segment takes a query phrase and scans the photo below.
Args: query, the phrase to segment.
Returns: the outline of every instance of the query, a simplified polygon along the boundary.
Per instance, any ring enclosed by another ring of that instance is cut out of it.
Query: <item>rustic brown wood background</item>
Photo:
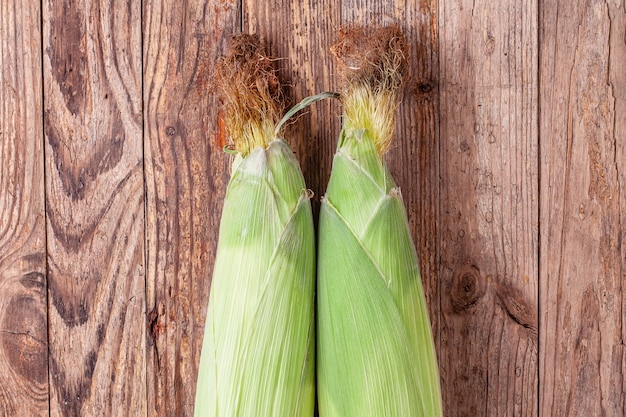
[[[228,177],[229,157],[222,152],[217,100],[210,89],[212,69],[232,33],[259,32],[274,56],[292,102],[317,92],[338,89],[334,62],[327,50],[342,24],[400,23],[410,40],[412,74],[400,110],[395,144],[387,159],[402,189],[419,255],[436,338],[446,416],[625,416],[626,306],[626,4],[623,0],[413,0],[271,0],[145,0],[141,1],[2,0],[0,9],[0,416],[191,416],[201,341],[222,200]],[[291,127],[290,137],[310,188],[323,195],[340,122],[340,108],[335,102],[316,104]]]

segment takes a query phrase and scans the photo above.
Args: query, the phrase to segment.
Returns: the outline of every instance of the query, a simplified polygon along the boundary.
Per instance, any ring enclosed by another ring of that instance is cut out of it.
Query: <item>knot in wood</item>
[[[429,82],[419,82],[417,85],[417,89],[419,93],[426,94],[431,92],[434,88],[433,84],[432,84]]]
[[[469,264],[464,266],[463,266],[455,277],[450,292],[451,303],[454,311],[459,312],[470,307],[483,297],[485,293],[486,287],[485,281],[481,274],[479,269],[474,265]]]
[[[10,299],[5,308],[4,314],[0,314],[0,350],[5,356],[7,363],[18,375],[22,375],[26,380],[34,381],[41,385],[47,382],[47,343],[45,339],[46,330],[44,326],[45,321],[45,314],[41,309],[41,299],[34,294],[20,293]]]

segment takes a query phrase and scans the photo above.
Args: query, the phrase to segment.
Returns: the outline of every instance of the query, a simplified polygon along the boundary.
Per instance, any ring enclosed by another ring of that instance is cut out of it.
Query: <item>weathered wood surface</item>
[[[626,366],[625,344],[626,215],[626,17],[623,2],[586,1],[546,2],[541,11],[541,116],[541,256],[540,295],[541,299],[540,358],[540,408],[542,416],[625,416]]]
[[[180,4],[162,0],[144,1],[144,144],[146,191],[146,239],[147,349],[146,354],[147,366],[148,416],[192,416],[195,395],[195,384],[202,341],[211,274],[223,197],[228,176],[228,159],[223,150],[223,133],[219,133],[217,101],[210,88],[213,67],[217,58],[222,55],[226,41],[237,29],[237,4],[229,1],[191,1]]]
[[[405,28],[410,46],[411,75],[399,111],[396,139],[387,159],[403,195],[420,260],[439,355],[445,416],[625,416],[626,330],[624,219],[626,215],[625,179],[626,149],[626,23],[624,2],[591,0],[545,2],[398,0],[249,1],[209,0],[118,2],[45,0],[41,5],[43,29],[39,29],[39,2],[3,2],[0,18],[2,83],[0,97],[0,416],[27,415],[92,416],[109,415],[192,416],[196,378],[220,214],[231,160],[221,151],[225,134],[219,124],[219,104],[210,87],[214,62],[223,52],[232,33],[259,32],[274,57],[292,104],[313,93],[338,89],[334,60],[328,51],[341,24],[398,23]],[[315,208],[324,192],[340,127],[341,108],[335,100],[316,104],[291,123],[286,135],[300,159],[307,184],[316,193]]]
[[[83,1],[75,2],[49,0],[43,2],[43,47],[44,111],[48,285],[50,412],[52,416],[137,416],[146,414],[146,372],[144,230],[144,187],[142,129],[142,96],[141,11],[139,3]]]
[[[43,155],[40,3],[33,1],[11,0],[2,2],[0,6],[0,283],[0,416],[45,416],[48,410],[47,329],[45,260],[46,249],[45,236]]]
[[[539,267],[538,180],[538,75],[537,4],[532,2],[466,1],[444,2],[439,15],[440,158],[439,247],[441,262],[439,266],[441,322],[440,327],[440,355],[444,401],[448,416],[536,416],[538,404],[538,271]]]

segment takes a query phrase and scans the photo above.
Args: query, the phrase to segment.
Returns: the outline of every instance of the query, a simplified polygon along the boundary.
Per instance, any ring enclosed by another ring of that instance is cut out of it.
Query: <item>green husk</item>
[[[315,259],[314,233],[310,197],[296,158],[276,127],[283,109],[279,86],[269,58],[264,54],[257,37],[242,35],[233,39],[232,53],[219,63],[216,73],[216,83],[224,103],[224,119],[237,154],[224,202],[200,363],[194,416],[201,417],[313,416],[315,404],[314,321]]]
[[[406,45],[401,31],[394,26],[381,29],[352,28],[342,31],[340,41],[333,49],[340,62],[345,86],[342,93],[344,107],[343,126],[333,164],[330,180],[321,207],[318,238],[318,404],[320,417],[442,416],[442,411],[437,362],[427,308],[421,281],[417,255],[411,238],[401,194],[386,166],[383,157],[391,142],[399,89],[406,66]]]

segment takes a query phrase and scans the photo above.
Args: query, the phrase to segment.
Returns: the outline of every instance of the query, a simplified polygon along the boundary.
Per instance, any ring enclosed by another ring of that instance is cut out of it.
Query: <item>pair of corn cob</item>
[[[363,417],[442,416],[437,362],[415,249],[411,239],[401,196],[383,160],[393,134],[398,91],[406,65],[406,44],[398,27],[376,29],[354,28],[344,31],[333,51],[342,64],[345,85],[341,97],[344,109],[343,124],[329,182],[320,212],[317,251],[310,200],[299,165],[288,145],[280,137],[281,94],[276,76],[256,37],[245,35],[235,38],[231,54],[220,62],[215,77],[224,101],[224,120],[233,141],[236,155],[224,203],[198,379],[195,410],[196,417],[275,416],[313,416],[317,399],[319,417]]]

